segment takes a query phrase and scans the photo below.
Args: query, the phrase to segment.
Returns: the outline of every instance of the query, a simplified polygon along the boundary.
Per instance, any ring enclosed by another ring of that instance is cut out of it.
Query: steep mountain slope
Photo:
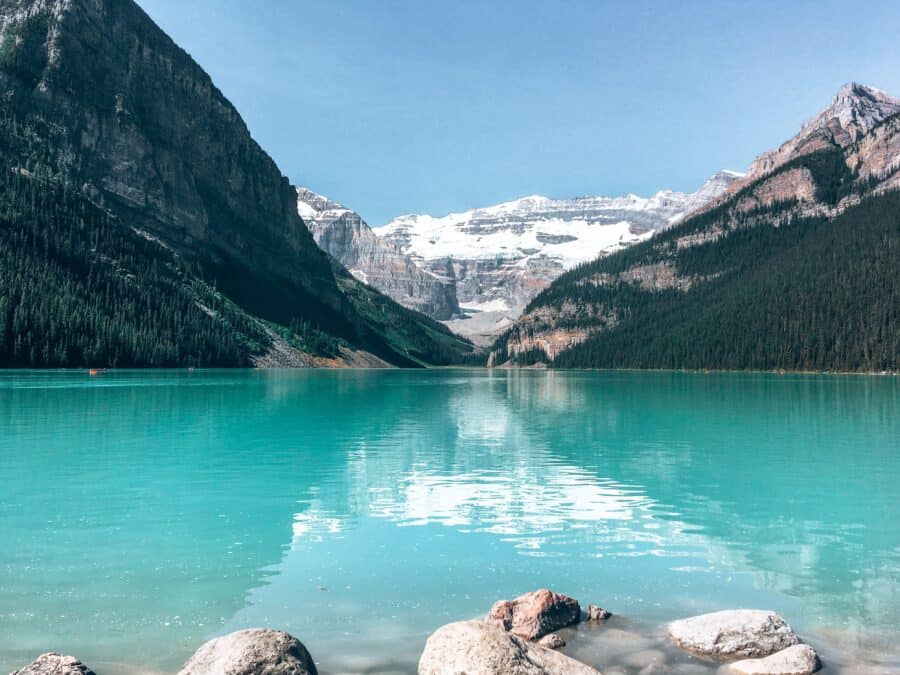
[[[576,268],[561,277],[530,304],[520,321],[499,339],[490,358],[493,364],[548,362],[561,366],[591,367],[879,370],[900,370],[900,195],[896,191],[900,158],[900,103],[879,91],[879,106],[872,107],[873,89],[855,84],[842,88],[832,105],[777,151],[761,155],[749,177],[732,187],[730,194],[681,223],[632,248]]]
[[[376,235],[358,214],[333,201],[306,188],[298,187],[297,192],[299,212],[319,246],[339,261],[358,279],[381,291],[405,307],[417,310],[439,320],[451,319],[460,312],[453,282],[439,277],[420,268],[393,243]]]
[[[620,197],[584,197],[562,200],[533,196],[489,207],[475,209],[438,218],[426,215],[409,215],[396,218],[375,232],[397,246],[424,270],[454,282],[460,306],[471,313],[484,312],[489,320],[456,321],[451,324],[457,330],[466,331],[471,323],[479,327],[472,332],[500,330],[519,314],[526,303],[563,272],[580,263],[643,241],[655,231],[673,224],[726,189],[740,174],[724,171],[710,178],[697,192],[689,194],[664,190],[649,198],[627,195]]]
[[[120,295],[149,284],[143,269],[166,269],[167,283],[187,298],[193,287],[217,294],[245,316],[239,325],[266,325],[262,336],[235,332],[233,342],[240,346],[223,363],[236,365],[255,360],[272,365],[309,363],[314,356],[354,360],[355,352],[369,352],[386,361],[401,365],[452,360],[469,349],[440,325],[391,303],[374,298],[318,248],[296,210],[296,193],[268,155],[253,140],[239,114],[195,62],[166,36],[132,0],[0,0],[0,115],[7,131],[1,168],[33,182],[26,192],[42,203],[41,190],[65,195],[66,205],[58,215],[61,222],[86,209],[120,228],[107,251],[91,245],[78,264],[69,259],[70,281],[77,282],[98,261],[124,270],[128,247],[152,245],[158,250],[132,272],[131,286],[110,288],[109,306],[114,306]],[[166,364],[210,363],[181,330],[168,335],[173,347]],[[40,288],[28,287],[39,296],[22,296],[23,288],[1,290],[7,311],[24,316],[29,308],[41,305]],[[90,363],[118,364],[112,342],[87,351],[80,345],[67,365]],[[152,332],[153,315],[134,313],[114,318],[123,331],[138,335]],[[71,296],[67,312],[88,312],[88,296]],[[28,365],[47,365],[46,349],[35,347]],[[27,329],[37,345],[44,339],[40,323]],[[196,321],[219,322],[221,314],[206,311]],[[138,351],[128,363],[155,366]],[[15,204],[16,217],[42,216]],[[11,356],[8,342],[2,358],[13,365],[24,362]],[[81,227],[76,234],[89,242],[94,233]],[[105,335],[104,340],[120,340],[123,335]],[[285,341],[272,326],[284,327]],[[13,190],[21,200],[21,182]],[[40,269],[40,256],[29,263]]]
[[[734,194],[768,174],[772,174],[789,162],[813,153],[848,147],[867,135],[884,121],[900,112],[900,101],[880,89],[852,82],[841,87],[828,107],[803,124],[799,132],[777,148],[763,153],[752,162],[745,176],[728,187],[718,199],[709,201],[706,208],[711,208],[731,198]],[[769,183],[765,189],[769,192],[768,201],[775,201],[793,196],[807,198],[809,189],[805,174],[801,172],[785,173],[777,172],[781,177],[778,182]]]

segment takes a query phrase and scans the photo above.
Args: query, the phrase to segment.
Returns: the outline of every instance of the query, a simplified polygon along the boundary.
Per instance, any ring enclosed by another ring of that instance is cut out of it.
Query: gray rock
[[[514,675],[600,675],[598,671],[563,654],[528,642],[496,626],[479,621],[465,621],[445,625],[429,637],[418,665],[419,675]]]
[[[608,620],[612,615],[612,613],[596,605],[590,604],[587,609],[585,621],[594,622]]]
[[[297,187],[298,211],[318,244],[322,248],[338,260],[358,279],[376,288],[404,306],[424,313],[438,320],[446,320],[460,314],[454,280],[440,277],[417,266],[411,258],[403,253],[396,243],[378,236],[358,214],[342,205],[303,187]]]
[[[841,87],[834,97],[830,106],[805,123],[799,133],[775,149],[763,153],[752,162],[748,174],[748,179],[752,180],[771,171],[795,158],[823,147],[812,142],[815,137],[844,148],[854,143],[887,118],[900,112],[900,101],[880,90],[854,82],[850,82]]]
[[[537,644],[548,649],[559,649],[566,646],[566,641],[561,636],[556,633],[552,633],[540,638],[537,642]]]
[[[535,640],[558,629],[578,623],[581,617],[581,609],[576,599],[546,589],[541,589],[520,596],[510,601],[499,601],[493,605],[485,620],[528,640]]]
[[[41,655],[30,664],[15,671],[10,675],[95,675],[94,671],[72,656],[61,655],[54,652],[50,652]]]
[[[817,654],[808,644],[798,644],[764,658],[743,660],[731,664],[725,669],[731,675],[809,675],[815,672],[821,667]]]
[[[759,658],[768,656],[798,643],[799,639],[782,617],[770,611],[741,609],[716,612],[697,616],[673,622],[668,627],[668,635],[677,646],[693,654],[721,660],[741,658]]]
[[[317,675],[317,670],[312,658],[302,643],[288,633],[269,629],[249,629],[239,631],[208,641],[197,650],[180,671],[178,675]]]

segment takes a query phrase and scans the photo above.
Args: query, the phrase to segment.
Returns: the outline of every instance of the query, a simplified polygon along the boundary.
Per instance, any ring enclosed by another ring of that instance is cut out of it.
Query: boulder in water
[[[668,627],[668,636],[679,648],[696,655],[721,660],[744,658],[756,659],[768,656],[799,643],[799,639],[781,616],[770,611],[738,609],[721,611],[697,616],[673,622]]]
[[[63,655],[53,652],[49,652],[41,655],[30,664],[15,671],[10,675],[96,675],[93,671],[74,657]]]
[[[818,670],[821,664],[815,651],[807,644],[797,644],[764,658],[743,660],[727,665],[727,672],[731,675],[810,675]]]
[[[559,629],[580,622],[581,612],[578,600],[546,589],[541,589],[520,596],[510,601],[499,601],[495,603],[486,617],[486,621],[528,640],[536,640]]]
[[[612,613],[607,610],[600,607],[598,605],[590,604],[587,609],[585,621],[590,622],[596,622],[605,621],[611,617]]]
[[[239,631],[208,641],[199,648],[183,667],[178,675],[318,675],[313,659],[303,644],[296,638],[285,632],[268,629],[249,629]]]
[[[457,675],[461,673],[468,675],[601,675],[598,671],[561,653],[536,645],[502,629],[498,626],[481,621],[464,621],[444,625],[429,637],[418,665],[418,675]]]

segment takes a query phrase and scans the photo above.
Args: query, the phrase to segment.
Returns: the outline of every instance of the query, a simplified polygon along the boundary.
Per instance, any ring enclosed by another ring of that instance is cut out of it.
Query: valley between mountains
[[[0,150],[0,367],[256,366],[261,367],[414,367],[450,365],[895,371],[900,368],[900,100],[873,87],[852,83],[840,88],[831,103],[776,149],[763,152],[745,173],[721,170],[691,194],[662,190],[651,196],[530,197],[445,215],[405,214],[376,229],[332,196],[291,185],[208,75],[131,0],[1,0],[0,5]]]
[[[366,250],[387,250],[420,278],[424,272],[443,296],[455,298],[433,315],[458,332],[489,348],[488,365],[549,365],[584,368],[689,368],[896,371],[900,352],[900,252],[898,248],[900,167],[900,100],[870,86],[850,83],[839,90],[830,105],[803,125],[799,133],[775,149],[761,154],[744,173],[720,171],[693,194],[662,191],[647,200],[633,195],[553,200],[538,196],[437,218],[417,215],[397,217],[383,228],[370,230],[358,216],[336,204],[316,211],[307,191],[300,191],[300,207],[318,242],[359,276],[404,304],[412,302],[393,286],[400,273],[385,281],[384,269]],[[354,220],[354,235],[335,214],[339,212]]]

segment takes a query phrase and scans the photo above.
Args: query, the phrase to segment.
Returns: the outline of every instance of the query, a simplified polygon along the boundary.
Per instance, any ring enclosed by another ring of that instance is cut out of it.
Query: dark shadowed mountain
[[[0,189],[0,365],[313,365],[440,364],[458,361],[472,348],[435,321],[406,309],[358,281],[317,246],[296,210],[296,192],[269,157],[252,138],[239,114],[200,67],[131,0],[0,0],[0,122],[3,126]]]

